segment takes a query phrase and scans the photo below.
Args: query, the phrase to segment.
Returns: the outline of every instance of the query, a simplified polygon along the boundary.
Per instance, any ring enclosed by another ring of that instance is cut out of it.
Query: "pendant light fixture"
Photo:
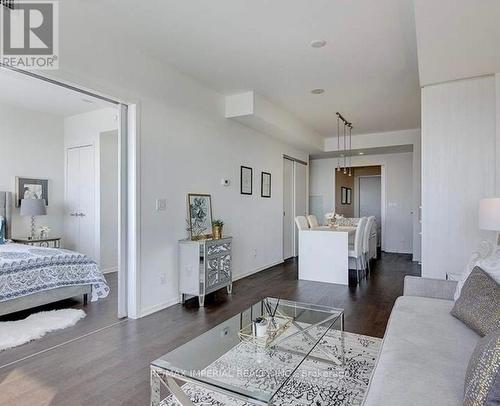
[[[337,157],[337,167],[336,169],[338,173],[342,170],[345,175],[352,176],[353,172],[352,167],[352,131],[353,125],[349,122],[337,111],[337,150],[339,154]],[[342,134],[343,140],[341,143],[340,125],[341,120],[343,124]],[[341,144],[343,145],[341,150]]]
[[[336,150],[340,151],[340,117],[338,113],[337,114],[337,131],[338,149]],[[337,172],[340,172],[340,156],[338,156],[337,159]]]
[[[347,159],[346,155],[347,147],[346,126],[346,123],[344,121],[343,131],[344,143],[344,147],[343,152],[344,150],[343,159],[343,173],[344,175],[347,174]]]
[[[349,151],[352,151],[352,123],[349,123]],[[352,153],[350,153],[349,156],[349,171],[348,176],[352,177]]]

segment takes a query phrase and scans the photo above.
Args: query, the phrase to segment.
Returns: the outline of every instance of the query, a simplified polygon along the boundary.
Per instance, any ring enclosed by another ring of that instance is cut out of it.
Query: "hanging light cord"
[[[338,147],[337,151],[340,151],[340,118],[338,112],[337,115],[337,133]],[[339,173],[340,169],[340,158],[338,155],[337,160],[337,170]]]
[[[337,111],[337,149],[338,153],[337,160],[337,171],[340,171],[341,167],[340,163],[343,156],[343,173],[352,176],[353,171],[352,168],[352,131],[353,125],[349,122]],[[341,150],[340,131],[340,119],[343,123],[343,150]],[[346,155],[349,150],[349,157]]]
[[[349,127],[349,151],[352,151],[352,125],[350,122]],[[349,156],[349,176],[352,176],[352,153],[350,153]]]

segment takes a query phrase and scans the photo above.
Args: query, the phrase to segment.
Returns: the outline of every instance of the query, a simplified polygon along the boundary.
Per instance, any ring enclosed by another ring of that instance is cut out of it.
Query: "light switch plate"
[[[166,199],[157,199],[156,202],[156,210],[159,211],[165,211],[166,209]]]

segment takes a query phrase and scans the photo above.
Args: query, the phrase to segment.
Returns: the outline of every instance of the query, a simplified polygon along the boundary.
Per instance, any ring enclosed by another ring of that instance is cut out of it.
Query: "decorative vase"
[[[213,226],[213,239],[215,239],[217,240],[222,238],[223,232],[223,227],[221,226]]]

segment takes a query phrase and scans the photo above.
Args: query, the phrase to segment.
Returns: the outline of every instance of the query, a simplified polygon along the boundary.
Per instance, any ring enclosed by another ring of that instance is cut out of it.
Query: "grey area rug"
[[[333,331],[323,338],[321,345],[330,354],[343,362],[339,366],[325,361],[325,354],[317,349],[311,353],[311,357],[305,360],[302,364],[274,398],[272,404],[278,406],[324,406],[328,405],[335,406],[362,405],[372,372],[376,364],[382,341],[378,338],[337,331]],[[183,389],[196,406],[250,406],[251,404],[226,395],[190,384],[184,384]],[[242,348],[239,354],[231,351],[206,369],[220,368],[224,369],[227,365],[236,364],[244,368],[252,368],[255,363],[255,359],[245,359],[246,350]],[[173,397],[169,397],[162,402],[162,406],[179,406]]]

